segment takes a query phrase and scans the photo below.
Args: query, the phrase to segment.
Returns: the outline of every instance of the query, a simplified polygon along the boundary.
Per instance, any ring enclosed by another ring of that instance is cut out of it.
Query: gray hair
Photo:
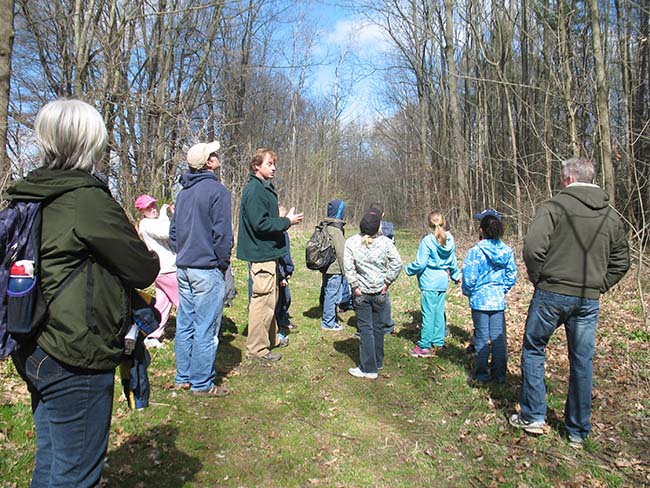
[[[58,99],[47,104],[39,110],[34,125],[37,143],[40,149],[42,164],[50,169],[60,169],[92,171],[95,165],[104,155],[108,140],[107,130],[101,115],[94,107],[80,100],[72,99]]]
[[[593,183],[595,178],[595,170],[593,162],[590,160],[582,158],[572,158],[562,162],[562,168],[561,170],[563,179],[572,176],[576,182],[585,183]]]

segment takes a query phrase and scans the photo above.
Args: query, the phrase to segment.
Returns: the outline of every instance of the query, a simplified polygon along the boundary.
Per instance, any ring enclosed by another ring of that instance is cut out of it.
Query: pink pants
[[[159,339],[164,335],[164,329],[170,314],[173,303],[178,310],[179,304],[178,285],[176,272],[172,272],[158,275],[155,281],[156,299],[155,308],[161,313],[161,320],[159,328],[147,337]]]

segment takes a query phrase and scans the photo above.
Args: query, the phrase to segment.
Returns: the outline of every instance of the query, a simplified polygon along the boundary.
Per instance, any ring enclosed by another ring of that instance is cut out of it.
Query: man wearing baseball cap
[[[187,153],[188,171],[182,174],[180,182],[183,187],[178,196],[170,228],[170,239],[177,252],[176,260],[180,305],[177,318],[175,342],[176,372],[175,383],[178,388],[191,390],[193,394],[201,396],[224,396],[229,392],[222,386],[216,386],[213,382],[215,375],[214,363],[218,344],[218,334],[221,322],[225,289],[225,273],[229,266],[233,241],[231,217],[231,197],[229,192],[218,180],[214,172],[221,165],[216,152],[220,147],[220,143],[215,141],[208,143],[200,143],[191,147]]]

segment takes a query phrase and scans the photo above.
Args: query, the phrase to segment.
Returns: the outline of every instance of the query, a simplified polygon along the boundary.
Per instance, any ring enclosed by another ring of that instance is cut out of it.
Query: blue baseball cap
[[[493,216],[496,218],[500,221],[501,221],[501,214],[497,211],[493,209],[486,209],[480,213],[474,214],[474,219],[480,220],[487,216]]]

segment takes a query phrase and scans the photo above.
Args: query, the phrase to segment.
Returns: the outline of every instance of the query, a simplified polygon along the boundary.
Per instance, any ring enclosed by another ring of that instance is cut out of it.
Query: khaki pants
[[[246,345],[247,355],[259,357],[266,355],[277,342],[277,326],[275,316],[275,309],[278,296],[278,287],[277,264],[276,260],[267,262],[251,263],[252,294],[249,306],[248,335]]]

